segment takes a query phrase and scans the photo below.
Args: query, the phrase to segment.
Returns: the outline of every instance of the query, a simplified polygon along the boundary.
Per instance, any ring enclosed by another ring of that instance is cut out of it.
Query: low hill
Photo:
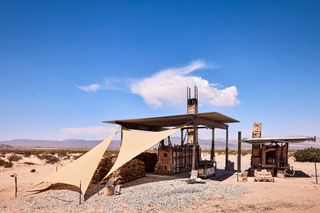
[[[55,140],[50,140],[28,139],[16,139],[14,140],[0,141],[0,149],[6,149],[16,147],[35,147],[58,148],[89,148],[93,147],[98,144],[102,140],[89,140],[77,139]],[[300,149],[298,148],[313,147],[320,147],[320,138],[317,138],[317,142],[290,144],[289,148],[295,148]],[[202,149],[211,149],[211,140],[207,139],[200,139],[199,142]],[[219,138],[215,138],[215,145],[216,149],[221,149],[225,148],[225,139]],[[233,139],[229,139],[229,149],[237,149],[237,140]],[[115,149],[119,148],[120,141],[114,140],[110,145],[110,149]],[[180,137],[171,137],[172,144],[180,144]],[[242,149],[247,149],[251,147],[249,144],[242,144]],[[158,145],[153,146],[157,147]]]
[[[0,144],[0,149],[12,149],[15,147],[5,144]]]

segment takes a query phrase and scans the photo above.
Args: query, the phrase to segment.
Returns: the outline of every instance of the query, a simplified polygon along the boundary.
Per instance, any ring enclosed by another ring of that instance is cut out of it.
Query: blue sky
[[[112,127],[101,124],[102,120],[155,116],[186,113],[184,98],[186,84],[200,83],[200,111],[218,111],[238,119],[242,122],[231,126],[231,138],[236,138],[236,131],[241,130],[248,137],[254,121],[263,122],[263,134],[268,136],[285,135],[320,135],[320,100],[319,96],[320,62],[320,1],[56,1],[23,1],[1,0],[0,8],[0,140],[19,138],[33,138],[54,139],[73,138],[100,139],[109,132]],[[177,79],[177,83],[173,83],[171,79]]]

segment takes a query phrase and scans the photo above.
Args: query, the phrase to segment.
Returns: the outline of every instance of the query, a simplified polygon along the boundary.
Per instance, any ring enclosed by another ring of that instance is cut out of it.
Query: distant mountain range
[[[14,140],[0,141],[0,149],[16,147],[24,147],[29,148],[33,147],[50,148],[91,148],[98,144],[102,140],[89,140],[77,139],[55,140],[50,140],[28,139],[16,139]],[[320,138],[317,138],[317,143],[306,143],[290,144],[290,148],[300,148],[313,146],[314,147],[320,147]],[[202,149],[210,149],[211,145],[211,140],[207,139],[200,139],[199,143]],[[215,146],[218,150],[225,147],[225,139],[219,138],[215,138]],[[237,140],[233,139],[229,139],[229,149],[237,149]],[[111,143],[109,148],[114,149],[119,148],[120,141],[116,140]],[[176,144],[180,144],[180,137],[171,137],[172,143]],[[242,144],[243,149],[250,148],[250,144]]]
[[[55,140],[50,140],[28,139],[16,139],[14,140],[0,141],[0,145],[2,145],[4,149],[5,147],[3,146],[7,145],[13,147],[29,147],[27,148],[35,147],[58,148],[89,148],[93,147],[98,144],[102,140],[89,140],[77,139]],[[211,147],[211,140],[200,139],[200,144],[203,150]],[[216,139],[215,141],[215,145],[217,148],[221,148],[225,146],[225,144],[224,139]],[[119,147],[119,141],[115,140],[110,144],[110,148],[114,148],[114,149]],[[180,138],[176,137],[171,137],[171,140],[173,144],[180,144]],[[229,140],[229,148],[236,147],[236,141],[234,140]]]
[[[56,140],[49,140],[29,139],[16,139],[14,140],[0,141],[0,144],[4,144],[9,145],[15,147],[36,147],[57,148],[90,148],[94,146],[100,142],[99,140],[88,140],[76,139]]]

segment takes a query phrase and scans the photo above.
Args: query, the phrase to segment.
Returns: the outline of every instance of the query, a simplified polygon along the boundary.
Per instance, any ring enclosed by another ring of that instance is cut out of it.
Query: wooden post
[[[237,163],[237,171],[238,173],[241,172],[241,131],[238,131],[238,154],[237,158],[238,156]]]
[[[215,128],[212,128],[212,133],[211,148],[211,153],[210,157],[211,161],[215,161]]]
[[[275,163],[275,160],[273,158],[272,163],[272,169],[273,167],[272,172],[272,179],[274,183],[275,168],[275,164],[274,166]]]
[[[80,179],[80,183],[79,190],[80,188],[79,193],[79,206],[81,203],[81,197],[82,193],[81,186],[81,181]]]
[[[120,148],[122,146],[123,134],[123,129],[121,125],[121,129],[120,132],[121,130],[120,139]]]
[[[17,175],[15,172],[14,174],[15,188],[15,197],[17,197],[18,190],[17,183]]]
[[[229,162],[228,157],[228,149],[229,151],[228,146],[228,127],[227,125],[226,132],[226,140],[225,155],[225,170],[229,169],[228,168],[228,160]]]
[[[317,166],[316,157],[314,162],[315,168],[315,174],[316,180],[316,184],[318,184],[318,179],[317,170]]]
[[[196,133],[196,123],[194,123],[194,130],[193,139],[193,143],[192,158],[192,170],[196,170],[196,136],[195,131]]]
[[[196,132],[197,126],[196,122],[194,122],[193,127],[193,142],[192,157],[192,170],[196,170],[197,169],[197,165],[196,150],[197,142],[198,144],[197,136]]]
[[[184,142],[183,133],[183,129],[181,127],[181,146],[182,146]]]
[[[239,179],[238,174],[241,173],[241,131],[238,131],[238,149],[237,164],[237,182],[239,182]]]

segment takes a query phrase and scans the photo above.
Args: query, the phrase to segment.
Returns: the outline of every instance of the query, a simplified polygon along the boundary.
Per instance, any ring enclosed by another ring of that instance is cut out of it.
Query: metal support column
[[[212,128],[212,133],[211,148],[211,153],[210,157],[211,161],[215,161],[215,128]]]
[[[228,153],[229,150],[228,145],[228,127],[227,125],[226,132],[226,140],[225,155],[225,170],[229,169],[228,168],[228,160],[229,162]]]
[[[196,124],[194,121],[194,127],[193,142],[193,146],[192,161],[192,170],[196,170],[197,167],[196,162],[196,148],[197,142],[196,137],[197,137],[195,133],[196,131]]]
[[[241,131],[238,131],[238,154],[237,158],[238,156],[237,165],[237,172],[240,173],[241,171]]]

